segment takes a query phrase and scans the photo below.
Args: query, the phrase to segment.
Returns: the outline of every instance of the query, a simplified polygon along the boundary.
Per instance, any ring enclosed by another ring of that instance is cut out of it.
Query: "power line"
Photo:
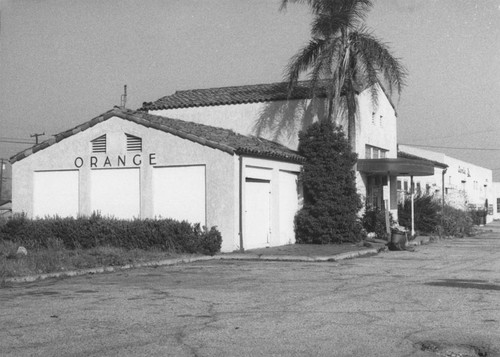
[[[35,145],[35,142],[29,141],[16,140],[6,139],[0,139],[0,143],[9,143],[20,144]]]
[[[400,145],[405,145],[417,147],[440,148],[443,149],[468,150],[479,151],[500,151],[500,148],[480,148],[460,147],[441,146],[431,145],[421,145],[405,143],[400,143]]]
[[[486,130],[482,130],[480,131],[469,132],[458,134],[445,136],[433,137],[422,139],[415,139],[418,140],[428,140],[445,139],[458,137],[465,136],[469,136],[475,134],[487,133],[492,132],[498,131],[500,129],[490,129]]]
[[[27,140],[29,139],[14,137],[1,137],[0,135],[0,139],[5,140]]]

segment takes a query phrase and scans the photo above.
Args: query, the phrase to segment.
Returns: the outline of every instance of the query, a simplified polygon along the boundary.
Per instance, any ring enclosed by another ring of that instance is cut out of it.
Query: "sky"
[[[119,104],[124,84],[128,89],[127,107],[137,109],[145,102],[153,101],[178,90],[276,82],[283,80],[283,69],[295,52],[309,40],[311,15],[306,5],[290,4],[286,11],[279,12],[280,0],[0,0],[0,158],[7,158],[29,147],[35,138],[30,135],[45,133],[41,140],[85,122]],[[366,18],[366,24],[380,40],[388,44],[395,56],[401,59],[409,73],[407,85],[397,103],[399,143],[417,145],[493,170],[495,182],[500,180],[500,0],[374,0],[374,6]]]

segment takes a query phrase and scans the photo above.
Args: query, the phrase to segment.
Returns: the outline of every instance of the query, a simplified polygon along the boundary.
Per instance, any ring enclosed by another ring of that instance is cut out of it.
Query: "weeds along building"
[[[167,217],[208,226],[216,226],[223,236],[222,251],[288,244],[294,242],[293,218],[298,208],[298,192],[297,179],[303,159],[295,152],[279,144],[263,139],[241,135],[227,129],[151,115],[143,112],[115,108],[70,130],[59,134],[11,158],[13,173],[13,212],[25,212],[29,217],[90,215],[94,212],[125,219]]]
[[[435,171],[433,176],[419,177],[414,179],[415,189],[417,193],[434,195],[441,200],[443,196],[446,203],[457,208],[467,210],[488,210],[487,221],[488,223],[497,218],[499,208],[497,200],[498,195],[493,184],[493,177],[492,170],[467,162],[454,158],[444,154],[406,145],[399,145],[400,156],[418,158],[430,160],[435,163]],[[407,177],[399,177],[397,185],[401,197],[409,192],[410,183]]]

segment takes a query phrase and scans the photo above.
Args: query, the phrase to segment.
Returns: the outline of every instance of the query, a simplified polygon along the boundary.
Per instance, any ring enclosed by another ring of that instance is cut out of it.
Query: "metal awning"
[[[429,176],[434,175],[434,166],[430,161],[424,160],[400,158],[383,158],[379,159],[359,159],[357,162],[357,170],[369,174],[399,176]]]

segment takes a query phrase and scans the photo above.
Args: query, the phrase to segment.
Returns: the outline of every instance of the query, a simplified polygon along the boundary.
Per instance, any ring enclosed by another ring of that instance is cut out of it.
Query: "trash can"
[[[397,230],[393,229],[392,231],[391,229],[391,238],[390,242],[394,245],[398,245],[401,247],[405,247],[408,241],[407,235],[407,231]]]

